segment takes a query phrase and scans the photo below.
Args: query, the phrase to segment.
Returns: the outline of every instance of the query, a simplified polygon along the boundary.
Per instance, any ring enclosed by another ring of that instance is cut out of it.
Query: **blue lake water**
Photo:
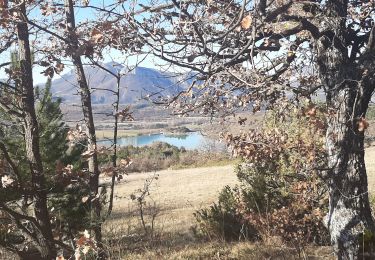
[[[143,135],[128,137],[118,138],[118,146],[126,146],[130,145],[137,146],[142,146],[149,145],[155,142],[164,142],[176,146],[180,148],[183,147],[190,150],[197,149],[201,149],[209,143],[214,142],[198,132],[189,133],[177,136],[161,134]],[[108,146],[112,145],[112,140],[100,140],[98,143],[101,145]]]

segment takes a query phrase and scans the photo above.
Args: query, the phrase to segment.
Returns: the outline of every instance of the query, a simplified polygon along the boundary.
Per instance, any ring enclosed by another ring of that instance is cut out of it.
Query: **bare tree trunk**
[[[321,78],[327,88],[328,126],[326,140],[326,147],[328,151],[328,164],[330,170],[327,174],[329,189],[329,211],[326,221],[331,237],[331,241],[338,259],[358,259],[362,252],[360,252],[361,240],[365,233],[375,231],[369,202],[367,177],[364,156],[365,152],[364,147],[364,120],[374,87],[373,83],[369,84],[368,80],[364,78],[360,68],[355,63],[350,63],[339,49],[333,49],[326,51],[321,57],[324,63],[320,63]],[[365,252],[370,248],[361,248]],[[335,37],[330,40],[335,41]]]
[[[77,37],[75,33],[76,26],[75,24],[74,5],[72,0],[65,0],[65,7],[69,36],[70,46],[72,49],[72,58],[79,87],[81,99],[83,114],[87,130],[88,142],[88,150],[92,151],[96,151],[96,139],[95,128],[92,109],[90,88],[88,86],[84,70],[80,55],[75,52],[79,46]],[[90,195],[92,208],[95,218],[93,230],[94,232],[95,238],[100,248],[102,248],[101,215],[101,208],[100,201],[97,197],[99,190],[99,171],[97,153],[94,153],[89,159],[89,166],[90,178],[89,182],[90,190]],[[101,252],[99,257],[104,258],[105,253]]]
[[[17,30],[20,67],[21,71],[20,82],[20,86],[22,89],[22,98],[21,103],[24,114],[24,124],[26,156],[29,163],[32,175],[32,179],[35,216],[40,226],[40,233],[38,236],[39,249],[43,259],[53,259],[56,257],[56,253],[48,209],[47,208],[47,192],[45,184],[45,177],[44,175],[42,161],[39,149],[39,134],[38,123],[36,118],[32,70],[32,64],[30,47],[29,42],[29,35],[28,26],[26,21],[22,21],[17,23]],[[21,17],[26,17],[26,8],[24,2],[20,4],[20,9]]]
[[[117,165],[117,154],[118,124],[119,100],[120,102],[120,88],[121,76],[119,73],[116,77],[117,87],[115,95],[116,99],[114,105],[114,113],[115,113],[114,117],[115,123],[114,121],[113,141],[113,145],[112,164],[113,168],[116,169]],[[111,183],[110,196],[107,216],[108,216],[112,213],[114,196],[115,180],[116,176],[113,172]]]
[[[326,77],[327,86],[331,91],[331,95],[327,95],[328,119],[328,126],[326,140],[326,145],[328,152],[328,163],[330,171],[328,172],[327,177],[329,188],[329,212],[326,220],[328,229],[329,229],[332,243],[335,249],[338,259],[358,259],[364,252],[366,255],[371,248],[362,248],[362,253],[359,249],[363,243],[363,237],[365,233],[373,233],[375,230],[374,221],[371,214],[368,192],[367,176],[364,158],[365,152],[364,146],[365,116],[374,87],[375,86],[366,84],[364,80],[357,77],[360,74],[355,66],[344,64],[341,63],[336,75],[327,72]],[[347,70],[351,72],[346,74]]]
[[[327,146],[329,157],[329,166],[332,170],[329,173],[329,213],[327,217],[327,226],[329,229],[332,243],[335,249],[338,259],[358,259],[361,253],[359,249],[360,247],[363,234],[374,231],[374,224],[369,203],[367,177],[364,158],[364,137],[363,132],[359,132],[354,122],[346,121],[342,120],[341,116],[346,117],[340,113],[338,118],[331,118],[327,134]],[[364,253],[370,248],[363,248]],[[354,123],[353,127],[347,124]]]
[[[328,160],[329,170],[327,177],[329,188],[329,212],[327,216],[326,223],[330,233],[331,241],[338,259],[357,259],[370,248],[361,248],[363,235],[368,232],[374,233],[374,221],[372,217],[368,194],[368,187],[366,170],[364,158],[364,135],[365,127],[361,127],[374,89],[374,80],[365,71],[363,60],[358,62],[349,59],[346,30],[347,1],[343,0],[337,1],[327,1],[326,12],[326,18],[328,22],[323,24],[327,28],[321,28],[321,35],[316,44],[315,49],[317,53],[317,63],[319,67],[320,78],[327,94],[328,126],[326,140],[326,146],[329,156]]]

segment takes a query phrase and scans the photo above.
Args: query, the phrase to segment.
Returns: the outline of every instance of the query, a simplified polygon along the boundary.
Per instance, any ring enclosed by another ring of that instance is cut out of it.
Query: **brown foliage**
[[[315,187],[317,183],[313,183],[304,181],[300,181],[292,184],[291,191],[294,194],[290,200],[283,206],[261,214],[253,213],[245,214],[245,219],[258,229],[264,237],[281,237],[283,241],[298,246],[302,246],[313,242],[319,244],[329,244],[329,237],[326,228],[323,223],[323,218],[326,213],[325,206],[327,202],[324,200],[319,202],[315,201],[317,199]]]
[[[240,186],[233,189],[225,188],[220,195],[218,203],[196,213],[199,228],[210,237],[222,237],[226,239],[242,237],[241,230],[246,230],[244,237],[248,239],[255,239],[259,237],[265,240],[271,237],[280,237],[283,242],[299,247],[311,243],[324,244],[328,243],[327,229],[323,226],[323,216],[326,212],[327,200],[325,194],[325,187],[322,181],[318,176],[322,173],[318,170],[326,165],[324,145],[322,137],[326,130],[317,126],[317,120],[325,122],[325,113],[323,108],[309,104],[301,108],[290,103],[282,108],[288,111],[287,116],[281,117],[277,111],[269,111],[264,124],[262,128],[249,131],[236,136],[231,134],[225,135],[226,140],[232,149],[234,155],[243,158],[244,162],[237,167],[237,176],[241,182]],[[304,113],[313,109],[313,113]]]

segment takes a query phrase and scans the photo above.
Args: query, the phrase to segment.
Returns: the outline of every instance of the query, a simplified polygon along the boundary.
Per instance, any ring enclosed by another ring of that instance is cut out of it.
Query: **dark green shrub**
[[[234,190],[227,186],[220,192],[218,203],[215,203],[208,208],[202,209],[194,213],[194,215],[197,221],[197,225],[194,229],[195,235],[211,239],[219,239],[225,241],[244,239],[254,240],[258,235],[255,229],[251,224],[244,221],[242,217],[238,212],[239,198],[238,190]]]
[[[76,185],[74,186],[66,187],[64,192],[59,193],[51,197],[49,204],[50,208],[53,209],[51,213],[55,218],[53,222],[56,231],[62,234],[72,234],[76,235],[80,231],[91,228],[90,227],[91,220],[89,218],[89,203],[83,203],[82,199],[90,192],[81,185]]]
[[[323,183],[318,177],[316,170],[317,165],[325,166],[325,152],[323,147],[324,119],[319,117],[317,108],[310,105],[299,110],[292,106],[283,109],[290,109],[288,118],[281,118],[274,111],[270,111],[267,116],[263,128],[258,131],[250,130],[249,133],[234,137],[230,135],[226,137],[236,154],[243,158],[243,162],[237,165],[236,170],[240,185],[234,188],[225,187],[220,194],[218,202],[207,208],[196,212],[195,217],[198,223],[196,227],[196,233],[211,239],[218,238],[225,240],[231,240],[243,237],[247,239],[265,238],[275,236],[280,237],[284,241],[299,247],[312,242],[319,244],[329,243],[327,230],[323,224],[323,218],[327,209],[327,202]],[[309,113],[312,109],[315,113]]]

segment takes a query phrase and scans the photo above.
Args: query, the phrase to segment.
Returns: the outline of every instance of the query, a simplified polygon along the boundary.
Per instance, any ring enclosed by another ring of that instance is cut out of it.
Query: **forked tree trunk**
[[[364,242],[362,237],[365,233],[374,231],[374,224],[369,203],[368,192],[367,177],[364,158],[364,136],[363,131],[358,131],[358,114],[353,121],[350,111],[350,95],[347,95],[349,91],[343,91],[340,95],[342,99],[335,102],[338,113],[330,118],[327,134],[327,146],[329,157],[329,168],[332,170],[328,173],[329,179],[329,212],[327,218],[327,226],[330,232],[331,240],[338,258],[339,259],[358,259],[362,253],[368,254],[371,249],[367,247],[359,249]]]
[[[361,54],[368,59],[353,60],[349,57],[350,43],[348,39],[346,21],[348,5],[347,0],[339,0],[335,1],[327,1],[325,8],[326,12],[326,22],[321,24],[321,37],[314,43],[321,82],[324,86],[327,97],[328,125],[326,140],[326,147],[328,151],[328,164],[330,169],[327,173],[327,178],[329,189],[329,212],[327,216],[326,223],[331,235],[331,241],[338,259],[357,259],[369,253],[369,241],[363,241],[364,233],[374,233],[374,221],[372,217],[368,194],[368,187],[366,170],[364,158],[364,131],[363,122],[374,88],[374,81],[373,76],[374,60],[373,55]],[[372,71],[368,74],[366,70]],[[369,258],[374,259],[375,255]]]
[[[39,224],[40,228],[40,232],[37,232],[37,237],[38,243],[37,247],[40,252],[42,259],[54,259],[56,256],[56,251],[50,222],[50,218],[47,206],[47,192],[45,184],[45,179],[39,147],[39,134],[38,123],[36,118],[32,70],[31,51],[30,51],[28,26],[25,20],[17,23],[17,30],[19,54],[19,58],[21,73],[19,81],[22,89],[22,95],[21,104],[24,114],[24,127],[25,139],[26,157],[29,163],[32,176],[34,207],[35,217]],[[24,2],[19,5],[21,16],[19,17],[26,17],[26,11],[25,4]]]
[[[88,86],[84,70],[80,55],[77,52],[79,45],[77,37],[75,33],[76,28],[74,10],[74,4],[72,0],[65,0],[65,8],[67,23],[69,34],[69,40],[72,53],[71,54],[72,59],[75,70],[81,98],[82,108],[85,124],[86,124],[88,141],[88,150],[96,152],[96,139],[95,126],[93,116],[91,100],[91,94],[89,86]],[[90,177],[89,182],[91,203],[93,219],[93,228],[95,239],[98,244],[100,250],[99,257],[101,259],[105,258],[105,254],[102,247],[101,210],[100,200],[97,198],[99,190],[99,171],[97,153],[95,152],[89,159],[89,169]]]
[[[340,50],[332,48],[321,56],[320,71],[322,81],[326,88],[327,94],[328,124],[326,139],[326,147],[328,151],[328,165],[330,170],[326,173],[329,189],[329,211],[326,221],[331,237],[331,241],[338,259],[357,259],[362,255],[368,254],[370,249],[368,243],[374,241],[363,241],[364,234],[375,232],[368,194],[368,187],[366,170],[364,158],[365,151],[364,147],[365,117],[374,87],[373,82],[362,72],[362,68],[356,64],[349,62]],[[366,242],[366,246],[359,249]]]

